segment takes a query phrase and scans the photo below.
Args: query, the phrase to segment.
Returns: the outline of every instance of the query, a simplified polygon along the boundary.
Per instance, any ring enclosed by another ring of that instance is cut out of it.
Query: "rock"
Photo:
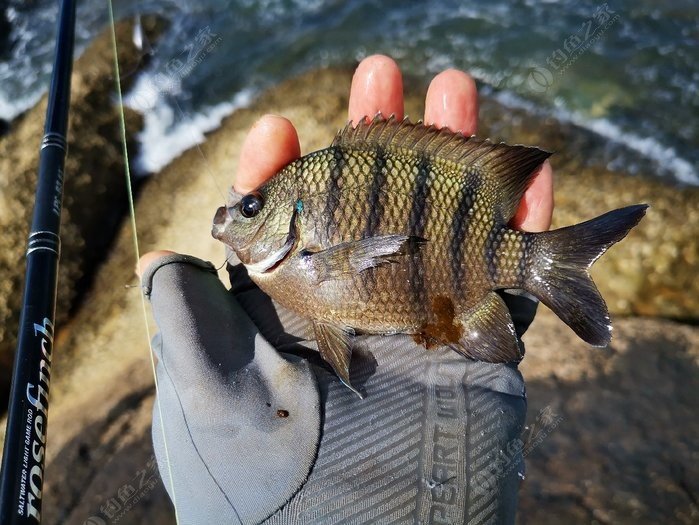
[[[61,237],[62,247],[58,284],[57,324],[64,324],[89,283],[93,272],[110,245],[127,206],[123,156],[121,149],[119,118],[113,102],[114,84],[111,34],[106,30],[84,53],[74,65],[69,128],[69,150],[65,167],[65,190]],[[12,121],[10,132],[0,138],[0,230],[4,233],[0,239],[0,319],[0,406],[6,406],[13,355],[15,350],[25,266],[24,255],[29,230],[38,170],[39,146],[42,140],[47,99],[45,95],[36,106]],[[144,58],[131,42],[132,24],[128,22],[117,25],[121,71],[134,71]],[[142,127],[140,115],[127,110],[127,126],[131,137]],[[163,25],[154,18],[144,20],[144,28],[153,38]],[[125,90],[134,76],[124,78]]]
[[[521,368],[528,382],[530,431],[527,476],[520,495],[521,523],[697,522],[697,458],[699,410],[695,400],[699,361],[699,328],[662,319],[616,318],[615,340],[608,350],[591,349],[544,307],[526,337],[529,352]],[[173,523],[173,511],[161,485],[134,487],[135,479],[149,475],[152,450],[148,425],[153,391],[150,359],[139,291],[122,285],[135,282],[132,271],[135,261],[129,224],[123,224],[94,280],[92,289],[57,337],[51,388],[52,402],[45,482],[45,522],[85,523],[90,517],[107,518],[111,503],[133,485],[139,500],[120,518],[123,523]],[[344,123],[350,72],[314,71],[266,92],[251,108],[236,111],[198,148],[187,151],[142,186],[136,210],[141,252],[162,247],[208,259],[218,265],[224,262],[222,246],[209,235],[212,214],[225,198],[245,133],[258,116],[269,111],[285,115],[297,124],[304,152],[326,146],[336,129]],[[563,181],[574,176],[565,172],[573,162],[559,164],[561,222],[570,223],[622,204],[660,195],[668,204],[655,203],[659,222],[665,214],[673,226],[682,226],[670,212],[697,201],[694,191],[661,190],[654,183],[576,164],[588,171],[579,187]],[[635,260],[643,268],[644,242],[651,242],[650,257],[663,236],[653,231],[626,240],[642,252]],[[611,263],[595,276],[600,285],[614,291],[616,265]],[[418,115],[421,97],[414,90],[408,97],[408,112]],[[578,195],[607,200],[577,209]],[[510,110],[489,109],[485,103],[482,119],[501,116]],[[549,129],[549,124],[529,120],[520,129]],[[607,256],[626,265],[621,245]],[[632,288],[635,294],[649,285],[644,273],[638,274],[640,283]],[[617,293],[638,306],[643,296]],[[586,185],[600,183],[593,193]],[[678,228],[685,236],[692,228]],[[531,142],[527,136],[515,142]]]
[[[548,311],[541,311],[525,338],[528,351],[521,370],[527,382],[529,431],[525,431],[525,441],[529,440],[526,477],[520,492],[519,520],[521,524],[595,523],[606,524],[673,523],[696,523],[699,518],[699,465],[696,460],[699,443],[699,411],[695,395],[699,388],[699,328],[659,319],[627,318],[615,320],[614,342],[606,349],[589,348]],[[543,409],[552,423],[544,424],[537,416]]]

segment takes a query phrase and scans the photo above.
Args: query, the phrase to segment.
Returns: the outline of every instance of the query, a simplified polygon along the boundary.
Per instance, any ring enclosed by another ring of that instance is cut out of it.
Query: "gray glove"
[[[351,380],[366,395],[363,400],[339,382],[308,340],[308,322],[275,304],[250,281],[242,265],[229,268],[233,288],[227,292],[211,264],[188,256],[174,255],[159,260],[143,275],[144,291],[150,299],[160,333],[154,338],[162,425],[157,402],[154,408],[153,441],[160,472],[182,524],[266,523],[271,524],[346,523],[514,523],[519,480],[523,473],[521,434],[526,411],[525,384],[515,364],[493,364],[470,361],[447,349],[427,351],[406,335],[358,337],[352,359]],[[532,321],[537,304],[525,297],[505,294],[519,337]]]

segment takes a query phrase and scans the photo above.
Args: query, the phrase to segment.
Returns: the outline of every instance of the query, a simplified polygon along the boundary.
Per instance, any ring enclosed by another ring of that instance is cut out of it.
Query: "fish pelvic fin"
[[[390,235],[379,236],[341,243],[321,251],[306,254],[308,266],[314,276],[317,283],[355,276],[363,271],[383,265],[396,263],[403,257],[413,255],[426,241],[419,237],[394,234]]]
[[[388,152],[401,153],[407,150],[419,155],[451,161],[463,167],[464,176],[482,180],[494,196],[497,222],[506,223],[514,216],[522,196],[531,182],[538,168],[552,153],[533,147],[497,143],[452,131],[446,127],[426,126],[421,122],[413,123],[407,117],[399,120],[392,116],[386,120],[379,114],[371,120],[362,119],[354,127],[350,121],[336,136],[332,145],[347,148],[381,149]]]
[[[517,340],[514,324],[507,307],[501,296],[495,292],[489,292],[482,300],[458,316],[456,320],[461,326],[462,333],[458,342],[448,344],[451,348],[461,355],[476,360],[494,363],[519,362],[522,356]]]
[[[363,400],[363,396],[358,390],[352,386],[350,379],[350,366],[352,351],[352,344],[354,336],[354,331],[350,328],[323,322],[315,320],[313,326],[316,340],[321,357],[331,366],[342,383],[355,393]]]
[[[527,270],[524,288],[537,297],[571,328],[581,338],[593,346],[606,346],[611,340],[612,327],[607,306],[590,276],[589,268],[608,248],[625,237],[628,233],[645,215],[648,205],[640,204],[615,210],[583,223],[547,232],[527,234],[533,246],[527,257],[534,263]]]

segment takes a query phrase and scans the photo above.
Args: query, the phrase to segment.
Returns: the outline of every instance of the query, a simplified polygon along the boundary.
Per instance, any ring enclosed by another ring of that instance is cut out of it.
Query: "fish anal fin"
[[[353,329],[315,320],[313,324],[315,337],[321,357],[331,366],[342,383],[355,393],[361,398],[363,398],[362,394],[352,386],[350,379],[350,366],[352,351],[352,343],[354,335]]]
[[[495,292],[489,292],[484,299],[459,315],[457,319],[463,331],[461,337],[458,342],[449,344],[452,349],[465,356],[476,360],[495,363],[519,362],[522,356],[517,341],[514,325],[508,309],[503,299]]]
[[[386,235],[345,242],[321,251],[306,254],[309,268],[315,277],[317,283],[344,278],[356,275],[368,269],[397,262],[402,257],[411,256],[426,240],[413,236],[399,235]]]

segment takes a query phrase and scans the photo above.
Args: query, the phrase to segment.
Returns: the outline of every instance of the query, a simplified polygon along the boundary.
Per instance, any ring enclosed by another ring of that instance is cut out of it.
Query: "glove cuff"
[[[174,253],[160,258],[148,266],[141,279],[141,287],[145,297],[150,300],[153,283],[153,278],[156,272],[161,268],[170,264],[176,264],[183,263],[199,267],[204,270],[207,270],[216,275],[217,271],[213,264],[193,256]]]

